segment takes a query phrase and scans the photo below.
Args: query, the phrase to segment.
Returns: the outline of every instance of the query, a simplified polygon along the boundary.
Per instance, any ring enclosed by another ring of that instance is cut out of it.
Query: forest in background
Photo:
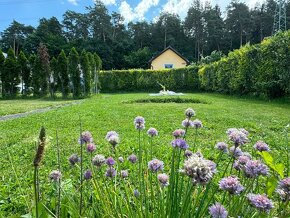
[[[239,48],[247,43],[254,44],[261,42],[266,37],[272,35],[273,26],[276,2],[272,0],[267,0],[262,4],[250,9],[246,4],[238,1],[232,1],[226,8],[225,16],[222,16],[221,8],[217,5],[214,6],[209,3],[202,4],[199,0],[195,0],[189,9],[187,15],[183,21],[178,15],[166,13],[162,13],[159,17],[156,22],[150,22],[144,21],[125,24],[124,19],[119,13],[115,12],[110,13],[103,3],[97,0],[94,6],[87,7],[87,13],[79,13],[72,11],[66,11],[61,21],[54,17],[48,18],[41,18],[37,27],[28,26],[13,20],[10,26],[1,33],[0,46],[3,52],[7,52],[12,47],[17,57],[22,50],[25,54],[36,54],[40,43],[42,43],[47,47],[50,57],[54,57],[60,54],[62,49],[68,54],[73,46],[80,54],[82,50],[94,53],[96,52],[101,58],[103,62],[103,70],[114,69],[148,68],[148,60],[169,45],[173,47],[181,53],[192,62],[197,62],[209,55],[214,51],[219,51],[225,54],[235,49]],[[288,24],[287,29],[290,29],[290,1],[287,4],[287,16]]]

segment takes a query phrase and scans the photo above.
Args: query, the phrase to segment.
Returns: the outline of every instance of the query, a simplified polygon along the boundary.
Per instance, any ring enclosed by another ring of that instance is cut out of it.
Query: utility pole
[[[286,29],[286,0],[277,0],[276,2],[276,6],[274,18],[273,33],[273,35],[280,31],[285,31]]]

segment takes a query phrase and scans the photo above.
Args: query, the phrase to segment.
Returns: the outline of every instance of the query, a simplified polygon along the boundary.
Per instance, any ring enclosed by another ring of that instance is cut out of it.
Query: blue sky
[[[62,16],[67,10],[71,10],[83,13],[86,11],[85,7],[95,4],[93,0],[0,0],[0,32],[7,28],[14,19],[19,22],[27,25],[38,26],[38,20],[43,17],[48,18],[55,16],[61,21],[62,20]],[[115,11],[121,13],[125,19],[125,22],[141,20],[155,20],[161,12],[165,11],[178,14],[182,18],[184,18],[188,9],[193,1],[194,0],[101,0],[110,11]],[[218,4],[222,7],[223,10],[230,0],[209,0],[213,5]],[[253,6],[258,2],[262,2],[264,0],[244,0],[248,5]],[[204,2],[207,0],[202,0],[200,1]]]

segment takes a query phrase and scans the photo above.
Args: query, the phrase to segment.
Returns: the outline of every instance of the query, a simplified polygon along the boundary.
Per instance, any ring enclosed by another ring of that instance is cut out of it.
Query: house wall
[[[151,64],[151,69],[156,70],[165,69],[165,64],[173,64],[173,68],[182,68],[186,67],[186,61],[179,56],[174,52],[172,50],[168,49],[163,53],[152,61]]]

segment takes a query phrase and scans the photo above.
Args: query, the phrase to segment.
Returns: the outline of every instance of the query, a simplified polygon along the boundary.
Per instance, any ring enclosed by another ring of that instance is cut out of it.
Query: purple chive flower
[[[227,131],[229,139],[233,142],[234,142],[235,146],[238,147],[236,146],[242,145],[248,142],[249,141],[246,134],[245,135],[245,130],[241,131],[242,130],[234,129],[232,128]]]
[[[269,144],[264,143],[266,142],[261,141],[257,141],[254,146],[255,149],[261,152],[264,151],[270,151],[270,149],[268,145]]]
[[[108,142],[114,147],[121,142],[120,141],[120,140],[118,135],[113,135],[108,138]]]
[[[115,131],[111,131],[107,132],[105,139],[108,141],[111,136],[119,136],[117,132]]]
[[[51,171],[51,172],[49,176],[50,179],[55,182],[59,182],[61,178],[62,175],[60,171],[58,170],[55,170]]]
[[[243,155],[238,157],[238,159],[234,162],[233,167],[237,170],[244,170],[246,163],[250,160],[252,159],[250,157],[243,154]]]
[[[151,127],[150,129],[149,127],[149,130],[147,132],[148,135],[152,137],[157,136],[158,135],[158,131],[156,129]]]
[[[123,157],[119,157],[118,160],[121,164],[122,163],[124,162],[124,158]]]
[[[254,178],[260,176],[258,175],[262,175],[264,176],[268,175],[269,168],[264,164],[260,162],[262,161],[256,160],[250,160],[245,164],[244,171],[246,176],[250,178]]]
[[[82,143],[89,143],[93,142],[92,134],[88,131],[86,131],[82,133],[80,138],[79,141],[80,145]]]
[[[138,198],[140,196],[140,192],[136,189],[136,191],[135,189],[133,193],[136,198]]]
[[[86,180],[90,180],[92,177],[92,171],[88,169],[88,170],[85,171],[84,176],[85,181]]]
[[[109,167],[106,172],[105,175],[107,177],[111,177],[111,178],[116,176],[116,171],[113,167]]]
[[[193,152],[189,150],[185,150],[184,155],[187,159],[193,155]]]
[[[240,128],[239,131],[240,131],[246,135],[247,137],[249,134],[249,133],[246,129],[242,128]]]
[[[210,160],[205,160],[205,161],[208,165],[210,169],[213,174],[217,173],[216,165],[217,164]]]
[[[136,161],[138,160],[136,155],[135,154],[131,154],[128,158],[129,161],[134,164],[134,163],[138,162]]]
[[[148,169],[152,171],[153,172],[162,171],[164,167],[164,162],[161,161],[157,159],[154,159],[148,162]]]
[[[181,129],[178,129],[176,130],[172,133],[175,138],[179,138],[184,137],[185,133],[185,130]]]
[[[193,122],[191,120],[187,119],[186,119],[182,121],[182,126],[186,128],[191,127],[193,127]]]
[[[203,155],[199,149],[195,154],[196,155],[201,158],[203,158]]]
[[[229,152],[228,151],[228,145],[224,142],[218,142],[215,147],[216,148],[219,150],[224,152],[225,153]]]
[[[192,178],[193,185],[194,184],[204,184],[208,183],[211,179],[213,175],[213,174],[212,170],[207,161],[201,157],[200,157],[195,154],[194,154],[184,162],[184,168],[182,172],[183,172],[187,175]]]
[[[238,177],[234,176],[230,176],[228,177],[222,178],[219,183],[219,186],[222,190],[227,191],[231,194],[240,194],[244,189],[244,188],[240,183]]]
[[[187,108],[189,109],[186,109],[185,113],[186,117],[190,119],[191,117],[195,116],[195,111],[191,108]]]
[[[226,218],[228,216],[228,212],[224,207],[224,206],[219,203],[216,203],[210,207],[209,208],[209,212],[212,218]]]
[[[165,174],[158,174],[157,178],[160,183],[162,187],[168,186],[169,185],[169,181],[167,180],[169,180],[169,176]]]
[[[142,130],[145,129],[145,119],[143,117],[139,116],[137,116],[134,120],[134,124],[136,129],[138,130]]]
[[[266,212],[269,213],[270,211],[274,206],[272,201],[264,194],[248,194],[247,197],[251,205],[255,207],[257,209],[262,212]]]
[[[87,146],[87,151],[91,153],[95,151],[96,149],[96,145],[93,143],[88,143]]]
[[[199,129],[197,128],[202,128],[203,126],[201,121],[197,119],[196,118],[193,122],[192,120],[193,128]]]
[[[105,165],[106,159],[103,155],[96,155],[93,159],[92,161],[93,165],[98,166],[96,167],[101,167],[104,163]]]
[[[181,139],[178,138],[178,139],[173,140],[171,143],[171,145],[175,148],[179,148],[185,150],[188,148],[189,148],[189,147],[185,140]]]
[[[111,157],[110,157],[106,159],[106,164],[111,167],[112,166],[115,164],[115,160]]]
[[[121,170],[120,174],[123,179],[128,177],[128,170]]]
[[[283,201],[287,201],[285,200],[290,199],[290,177],[284,179],[280,181],[279,180],[278,186],[276,190],[276,191],[280,196]]]
[[[242,155],[243,155],[243,154],[242,150],[238,147],[232,146],[230,149],[230,154],[236,158]]]
[[[74,165],[78,162],[80,162],[80,159],[77,154],[72,154],[68,159],[71,165]]]

